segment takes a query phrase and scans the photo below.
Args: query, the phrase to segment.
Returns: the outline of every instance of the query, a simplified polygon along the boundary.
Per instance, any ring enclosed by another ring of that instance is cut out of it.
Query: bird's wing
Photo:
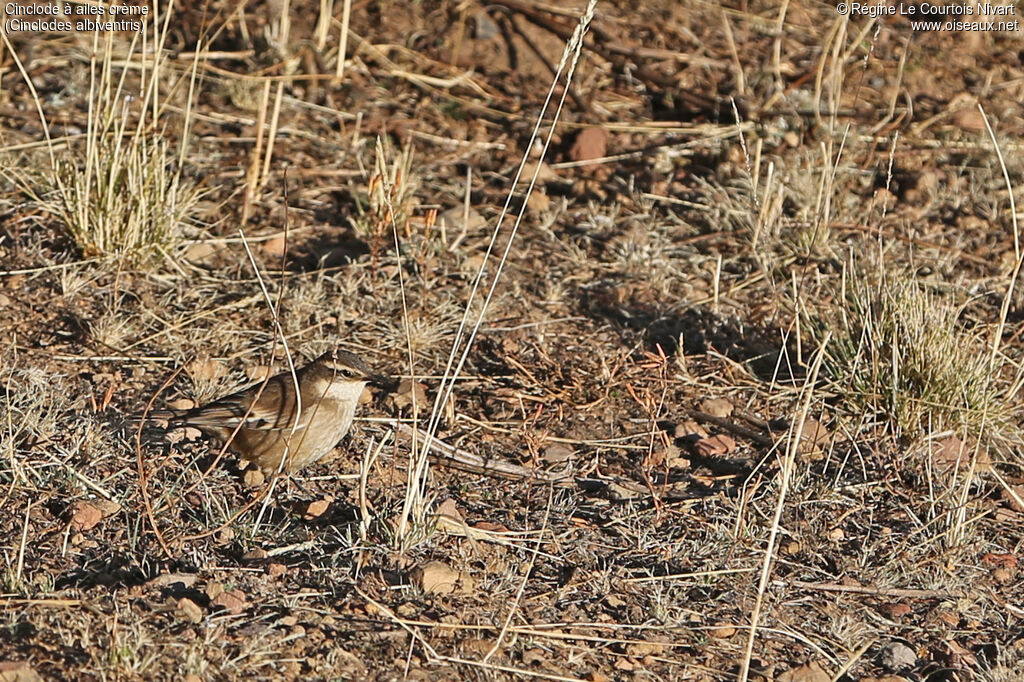
[[[292,382],[291,376],[272,376],[260,393],[260,383],[190,411],[184,415],[181,421],[192,426],[233,430],[237,427],[254,430],[283,430],[292,429],[294,422],[294,402],[291,387],[285,385],[285,381]],[[303,426],[303,419],[298,426]],[[258,395],[254,403],[252,399]]]

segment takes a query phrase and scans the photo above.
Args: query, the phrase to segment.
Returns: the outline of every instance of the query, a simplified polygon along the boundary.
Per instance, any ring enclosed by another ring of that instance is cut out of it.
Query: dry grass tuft
[[[165,139],[156,134],[135,134],[128,136],[123,128],[114,130],[112,118],[111,125],[90,135],[83,150],[61,159],[40,178],[42,191],[34,198],[41,209],[56,218],[72,237],[85,257],[109,256],[132,265],[144,265],[166,256],[183,238],[183,230],[199,199],[196,187],[174,170],[175,160]]]
[[[734,680],[746,645],[751,679],[795,677],[818,665],[829,679],[923,678],[940,668],[961,679],[1018,680],[1023,646],[1012,625],[1022,603],[1020,470],[1015,393],[1024,348],[1020,290],[1006,278],[1021,257],[1016,228],[1020,166],[1019,50],[1012,36],[911,33],[903,18],[841,17],[822,3],[602,3],[573,81],[539,93],[575,19],[551,3],[354,3],[290,1],[269,17],[258,3],[218,13],[182,6],[149,22],[137,46],[126,33],[8,37],[0,54],[0,153],[4,161],[0,195],[0,408],[0,637],[6,660],[27,662],[44,678],[166,678],[679,679]],[[374,391],[333,458],[261,488],[218,443],[131,418],[188,397],[202,403],[285,367],[284,341],[296,362],[339,345],[415,389],[400,399]],[[467,452],[538,473],[507,480],[453,467],[390,437],[392,419],[406,420]],[[192,177],[221,219],[176,263],[174,245],[198,223]],[[453,592],[429,590],[418,569],[439,562],[459,576]],[[998,169],[972,98],[984,102],[1009,166]],[[918,659],[900,671],[884,662],[897,641]],[[831,385],[799,371],[810,358],[823,357]],[[573,480],[552,490],[545,480],[560,471]]]
[[[4,446],[4,455],[12,464],[15,460],[15,451],[20,443],[48,439],[58,432],[60,425],[60,416],[67,407],[67,400],[61,400],[64,390],[53,390],[54,379],[44,370],[30,368],[18,368],[13,366],[0,373],[0,432]]]
[[[68,149],[59,149],[47,133],[46,138],[49,163],[25,170],[9,162],[1,173],[32,199],[42,213],[52,217],[73,240],[85,258],[106,257],[129,266],[146,266],[168,257],[171,250],[183,240],[183,233],[202,195],[195,184],[181,175],[189,127],[187,114],[179,148],[173,150],[158,121],[159,89],[155,87],[167,58],[160,50],[149,56],[138,49],[138,38],[126,44],[109,33],[101,46],[95,34],[89,72],[88,121],[82,143],[67,142]],[[44,128],[48,128],[44,106],[20,62]],[[143,66],[139,79],[129,78],[134,72],[123,64],[139,59]]]
[[[410,222],[419,203],[416,194],[421,181],[413,166],[413,149],[410,145],[397,152],[387,143],[378,138],[374,158],[374,170],[370,179],[365,206],[357,204],[358,214],[352,223],[358,235],[367,240],[370,246],[372,262],[376,263],[387,236],[394,229],[404,237],[410,234]]]
[[[852,410],[878,417],[896,437],[914,439],[934,432],[952,430],[996,442],[1015,438],[1015,425],[1020,416],[1020,405],[1012,398],[1013,370],[1006,358],[996,358],[996,367],[991,364],[984,329],[965,326],[961,309],[905,273],[892,271],[875,274],[856,270],[842,279],[839,291],[834,292],[834,306],[807,315],[808,327],[815,342],[827,332],[834,334],[824,365]]]

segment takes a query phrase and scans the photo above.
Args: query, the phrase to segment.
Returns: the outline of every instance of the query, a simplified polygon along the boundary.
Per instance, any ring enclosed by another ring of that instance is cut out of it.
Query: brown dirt
[[[949,433],[902,434],[881,414],[859,411],[826,371],[811,396],[809,430],[786,481],[786,431],[798,419],[815,338],[797,322],[806,309],[837,320],[835,288],[849,259],[910,274],[959,307],[964,329],[994,330],[1016,256],[1009,194],[978,103],[995,131],[1019,207],[1024,86],[1020,33],[913,31],[907,19],[854,17],[835,45],[836,7],[797,0],[778,33],[778,3],[600,2],[553,144],[439,434],[450,444],[529,467],[570,468],[577,481],[561,488],[432,466],[430,500],[461,518],[395,539],[409,462],[405,447],[387,446],[368,477],[369,524],[360,530],[358,460],[389,431],[384,421],[361,421],[334,457],[277,484],[264,510],[230,452],[219,458],[211,442],[136,429],[129,417],[184,397],[205,401],[253,379],[257,369],[283,363],[273,321],[238,233],[245,231],[294,353],[308,358],[336,339],[393,376],[417,376],[433,401],[462,312],[579,6],[516,1],[444,3],[354,2],[345,77],[333,82],[336,23],[322,53],[313,38],[319,4],[293,1],[290,42],[277,46],[278,3],[221,3],[176,9],[167,79],[187,73],[198,37],[214,35],[200,64],[185,171],[206,193],[182,246],[149,270],[85,258],[56,221],[5,178],[0,197],[0,541],[0,662],[22,662],[46,679],[737,679],[770,541],[774,559],[760,605],[749,679],[815,679],[808,662],[843,680],[1017,680],[1024,665],[1022,550],[1024,477],[1018,452],[995,449],[976,479],[956,484],[931,469],[928,448]],[[13,38],[57,138],[87,128],[91,36],[37,34]],[[407,221],[376,233],[356,228],[371,191],[376,136],[414,148]],[[6,49],[0,53],[0,140],[12,165],[46,167],[42,132],[31,93]],[[245,191],[264,76],[287,76],[269,177],[244,214]],[[1020,293],[1012,295],[999,356],[1021,362]],[[187,89],[168,90],[163,135],[180,143]],[[362,416],[391,417],[408,409],[378,392]],[[485,219],[460,231],[468,168],[472,209]]]

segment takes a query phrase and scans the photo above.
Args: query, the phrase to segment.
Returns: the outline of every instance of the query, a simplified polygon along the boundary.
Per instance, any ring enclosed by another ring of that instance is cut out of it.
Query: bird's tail
[[[141,422],[167,422],[172,424],[181,419],[184,413],[179,411],[163,409],[161,410],[153,410],[143,413],[128,415],[127,419],[130,423],[137,424]]]

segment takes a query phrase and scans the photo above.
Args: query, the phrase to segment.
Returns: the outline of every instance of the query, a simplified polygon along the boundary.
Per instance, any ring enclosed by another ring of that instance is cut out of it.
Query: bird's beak
[[[383,389],[390,392],[396,390],[398,382],[389,376],[381,374],[373,374],[367,376],[366,379],[367,383],[372,386]]]

